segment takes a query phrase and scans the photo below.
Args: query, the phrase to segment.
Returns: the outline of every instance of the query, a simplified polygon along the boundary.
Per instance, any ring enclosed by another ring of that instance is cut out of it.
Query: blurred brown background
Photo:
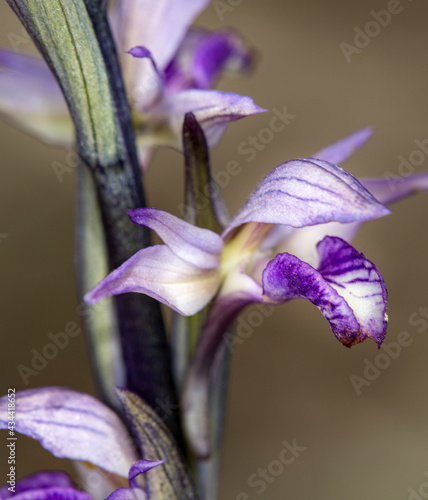
[[[428,322],[420,316],[419,308],[428,308],[428,231],[427,222],[428,196],[420,195],[394,206],[393,215],[364,225],[354,245],[379,266],[389,289],[389,331],[386,343],[396,341],[401,331],[408,331],[410,344],[393,360],[389,354],[379,358],[375,344],[367,342],[348,351],[335,340],[325,320],[312,305],[298,300],[279,308],[241,344],[235,347],[221,484],[220,499],[292,499],[403,500],[411,497],[411,488],[423,498],[428,498],[428,430]],[[428,4],[422,0],[342,2],[338,0],[269,2],[225,0],[208,8],[197,23],[212,28],[235,26],[257,47],[259,61],[256,73],[249,79],[223,79],[219,88],[248,95],[271,112],[234,123],[212,154],[215,169],[224,171],[228,162],[235,159],[243,169],[223,190],[233,214],[265,173],[286,159],[308,156],[322,147],[362,127],[373,124],[377,132],[365,148],[344,166],[358,177],[398,174],[399,155],[407,159],[417,148],[414,141],[428,139]],[[60,332],[68,321],[77,321],[73,267],[74,177],[69,173],[60,184],[51,166],[54,161],[65,163],[65,152],[48,148],[6,124],[0,123],[1,152],[0,213],[0,238],[1,298],[1,393],[9,387],[25,388],[16,368],[19,364],[30,365],[32,349],[40,350],[47,341],[47,334]],[[84,340],[78,336],[39,374],[28,379],[28,387],[59,385],[93,393]],[[182,198],[181,157],[172,151],[161,151],[146,179],[150,205],[177,213]],[[269,124],[273,108],[284,109],[297,116],[250,162],[237,148]],[[18,441],[18,477],[40,469],[69,467],[66,461],[53,458],[36,443],[22,437]],[[10,34],[21,34],[21,28],[5,2],[0,3],[0,44],[10,47]],[[366,29],[373,35],[366,47],[346,60],[339,43],[354,44],[355,28]],[[305,448],[296,459],[281,472],[276,465],[285,440]],[[383,366],[360,390],[359,396],[349,377],[363,377],[364,368],[376,362]],[[384,28],[375,23],[372,12],[389,8],[400,10]],[[0,471],[6,470],[5,441],[2,437]],[[269,481],[257,478],[259,469],[270,468]],[[428,168],[426,152],[415,172]]]

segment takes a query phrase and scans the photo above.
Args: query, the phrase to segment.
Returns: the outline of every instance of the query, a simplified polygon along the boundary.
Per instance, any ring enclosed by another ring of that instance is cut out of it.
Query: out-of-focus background
[[[370,341],[348,350],[335,340],[325,320],[311,303],[293,301],[266,315],[255,309],[245,312],[238,326],[247,338],[235,348],[230,389],[220,499],[297,499],[397,500],[428,498],[428,261],[428,196],[422,194],[395,205],[391,216],[365,224],[355,241],[355,246],[380,267],[389,291],[389,331],[385,351]],[[428,147],[414,141],[428,141],[428,68],[426,57],[428,42],[428,4],[422,0],[296,1],[216,0],[197,21],[200,25],[215,29],[233,25],[258,49],[258,64],[255,74],[249,79],[223,78],[218,88],[250,96],[269,112],[234,123],[212,153],[213,163],[224,185],[224,195],[233,214],[264,175],[283,160],[306,156],[361,127],[372,125],[377,130],[368,144],[344,166],[356,176],[403,176],[428,169]],[[84,339],[79,335],[42,370],[29,377],[25,385],[16,368],[21,364],[30,368],[34,350],[39,352],[49,340],[47,334],[61,332],[69,321],[78,321],[73,268],[74,173],[65,174],[61,183],[54,173],[53,162],[67,164],[65,151],[51,149],[4,123],[0,124],[1,157],[0,194],[1,391],[56,385],[94,393]],[[151,206],[177,213],[182,197],[182,157],[171,150],[160,151],[145,181]],[[31,440],[19,437],[17,448],[19,478],[41,468],[70,468],[68,461],[56,459]],[[0,4],[0,43],[7,47],[24,33],[5,1]],[[281,132],[266,133],[275,109],[281,113],[285,109],[294,116]],[[299,446],[294,462],[283,467],[278,460],[286,443]],[[268,142],[254,156],[244,152],[252,136]],[[6,470],[6,437],[0,438],[1,460],[0,471]],[[241,172],[226,179],[227,164],[236,161]],[[19,49],[32,50],[31,44],[23,42]],[[354,39],[360,29],[369,37]]]

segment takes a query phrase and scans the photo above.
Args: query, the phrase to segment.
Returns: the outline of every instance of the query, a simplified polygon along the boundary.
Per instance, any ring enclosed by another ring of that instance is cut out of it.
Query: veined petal
[[[373,130],[371,127],[367,127],[356,132],[342,139],[314,154],[313,157],[322,160],[332,163],[337,165],[345,161],[363,146],[373,134]]]
[[[107,471],[127,478],[129,469],[137,459],[132,442],[126,429],[116,414],[109,408],[99,401],[89,395],[58,387],[45,388],[24,391],[16,393],[16,412],[20,416],[16,420],[16,431],[38,440],[40,444],[57,457],[85,461],[98,466]],[[3,396],[0,400],[0,428],[6,429],[8,425],[8,398]]]
[[[199,311],[210,301],[217,291],[220,283],[220,275],[217,270],[203,269],[189,263],[179,257],[166,245],[158,245],[143,249],[138,252],[121,266],[110,274],[85,296],[86,302],[93,304],[105,297],[130,292],[144,293],[167,305],[182,315],[192,315]]]
[[[384,339],[387,325],[386,308],[386,290],[380,273],[372,263],[343,240],[333,237],[327,237],[317,245],[321,262],[318,270],[290,254],[279,254],[268,264],[263,274],[263,289],[267,297],[277,304],[295,298],[305,298],[318,307],[329,322],[335,336],[345,345],[349,347],[370,337],[380,346]]]
[[[75,139],[74,128],[65,101],[58,84],[47,65],[42,59],[28,55],[0,49],[0,113],[16,126],[48,143],[61,146],[71,146]]]
[[[335,221],[343,223],[368,220],[388,214],[390,211],[376,200],[352,175],[338,166],[316,159],[301,159],[289,161],[275,168],[265,177],[242,208],[227,227],[224,233],[224,238],[235,228],[247,222],[282,224],[294,227],[301,227]]]
[[[175,139],[171,145],[181,150],[181,134],[185,113],[192,112],[203,129],[209,146],[213,146],[218,142],[228,123],[238,120],[244,117],[266,111],[255,104],[252,98],[236,94],[210,90],[202,90],[195,89],[178,92],[172,96],[168,96],[159,104],[143,111],[152,121],[166,124],[169,128],[172,135]]]
[[[213,32],[203,29],[195,28],[189,30],[178,50],[174,57],[165,70],[165,83],[166,91],[171,94],[190,88],[207,89],[212,88],[216,80],[223,71],[241,72],[248,70],[252,63],[253,53],[238,34],[232,30]]]
[[[178,256],[187,262],[192,264],[202,269],[216,269],[220,264],[221,253],[223,248],[223,241],[221,237],[212,231],[194,226],[164,211],[150,208],[143,208],[128,212],[132,222],[146,226],[155,231],[168,247]]]

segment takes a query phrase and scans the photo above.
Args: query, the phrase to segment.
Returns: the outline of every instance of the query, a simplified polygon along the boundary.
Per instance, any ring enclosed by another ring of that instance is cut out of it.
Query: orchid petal
[[[218,268],[223,247],[223,241],[221,237],[212,231],[194,226],[166,212],[160,210],[148,208],[143,208],[134,210],[129,212],[129,216],[132,222],[148,227],[156,232],[158,235],[173,252],[187,262],[192,264],[202,269],[214,269]]]
[[[167,96],[161,103],[143,111],[152,121],[168,124],[170,131],[175,139],[172,145],[181,150],[181,135],[185,113],[192,112],[203,129],[209,146],[213,146],[218,142],[228,123],[238,120],[246,116],[264,112],[265,110],[256,105],[250,97],[242,96],[236,94],[217,91],[192,89],[179,92],[171,96]]]
[[[313,159],[302,159],[289,161],[275,168],[265,177],[250,197],[244,206],[227,227],[224,233],[224,238],[235,228],[247,222],[256,222],[288,225],[294,227],[301,227],[335,221],[343,223],[369,220],[391,213],[388,209],[382,205],[349,173],[337,166],[324,161]]]
[[[140,460],[135,463],[131,467],[129,471],[129,483],[131,487],[136,487],[138,486],[135,480],[136,477],[141,474],[146,472],[151,469],[166,462],[166,458],[162,460]]]
[[[147,500],[147,496],[143,490],[138,488],[122,488],[115,490],[112,494],[108,496],[106,500]]]
[[[176,311],[184,315],[192,315],[202,309],[214,296],[220,284],[220,274],[215,270],[202,269],[183,260],[164,244],[143,249],[138,252],[121,266],[110,274],[85,296],[86,302],[93,304],[105,297],[130,292],[144,293],[167,305]]]
[[[424,172],[406,177],[382,178],[377,179],[373,178],[362,179],[360,182],[371,192],[373,196],[383,204],[388,204],[396,202],[408,196],[421,192],[428,191],[428,173]]]
[[[69,487],[63,487],[55,486],[42,489],[29,490],[24,492],[15,494],[12,498],[15,500],[92,500],[90,496],[86,492],[77,490],[77,489]]]
[[[73,488],[74,485],[70,477],[65,472],[59,471],[43,471],[41,472],[37,472],[18,481],[15,486],[15,491],[13,495],[8,489],[8,485],[0,487],[0,498],[3,500],[10,497],[29,490],[42,489],[50,487],[66,487]]]
[[[210,433],[210,384],[216,377],[217,371],[225,352],[231,341],[227,329],[242,309],[251,304],[259,302],[263,302],[262,289],[254,280],[244,273],[236,271],[227,277],[219,296],[214,302],[206,322],[200,334],[193,358],[190,365],[184,388],[182,399],[184,427],[191,447],[196,456],[202,459],[209,457],[211,452]]]
[[[75,137],[73,125],[63,96],[59,86],[47,65],[43,60],[29,55],[16,53],[2,49],[0,53],[0,114],[4,115],[9,121],[21,129],[37,137],[47,143],[59,146],[71,146],[74,142]]]
[[[211,88],[222,71],[226,70],[241,72],[247,70],[251,65],[253,56],[252,52],[239,35],[231,29],[218,32],[211,32],[204,29],[190,29],[174,57],[165,70],[165,84],[167,92],[171,94],[190,88],[207,89]]]
[[[127,477],[130,466],[136,461],[133,445],[123,424],[116,414],[109,408],[91,396],[66,389],[54,387],[23,391],[16,394],[16,411],[20,418],[16,420],[16,431],[39,440],[41,445],[57,457],[85,461],[96,465],[109,472]],[[0,400],[0,428],[7,428],[8,422],[8,398],[3,396]]]
[[[373,134],[373,130],[371,127],[367,127],[356,132],[342,139],[314,154],[313,157],[337,165],[345,161],[363,146]]]
[[[267,297],[275,303],[281,303],[294,298],[305,298],[318,307],[329,322],[335,336],[345,345],[349,347],[370,337],[380,346],[386,334],[386,290],[381,275],[374,265],[343,240],[333,237],[327,237],[317,246],[321,261],[318,271],[291,254],[278,254],[267,266],[263,274],[263,289]]]
[[[161,70],[163,70],[172,58],[191,24],[198,14],[209,4],[209,0],[146,0],[132,1],[122,0],[116,3],[116,7],[111,16],[111,24],[119,46],[126,50],[137,45],[143,45],[151,51]]]

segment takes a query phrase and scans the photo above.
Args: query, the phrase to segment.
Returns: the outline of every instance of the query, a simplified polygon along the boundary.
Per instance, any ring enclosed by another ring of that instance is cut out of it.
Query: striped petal
[[[294,227],[302,227],[334,221],[343,223],[368,220],[388,214],[390,211],[376,200],[352,175],[339,167],[324,161],[313,159],[302,159],[289,161],[277,167],[266,176],[255,190],[239,213],[233,219],[225,231],[225,237],[235,228],[245,223],[254,222],[288,225]]]
[[[16,394],[16,426],[16,431],[38,440],[41,445],[57,457],[85,461],[97,466],[109,472],[126,477],[131,466],[137,459],[133,444],[124,425],[115,413],[102,403],[89,395],[62,388],[51,387],[46,388],[23,391]],[[0,428],[7,429],[8,425],[8,398],[3,396],[0,400]]]
[[[202,269],[215,269],[219,266],[220,262],[221,253],[223,249],[223,241],[221,237],[212,231],[194,226],[166,212],[160,210],[148,208],[143,208],[128,212],[132,222],[148,227],[156,232],[158,235],[173,252],[187,262],[193,264]]]
[[[317,270],[291,254],[278,254],[267,266],[263,274],[263,287],[265,295],[275,303],[281,303],[294,298],[305,298],[318,307],[329,322],[335,336],[345,345],[349,347],[362,341],[367,337],[371,338],[380,346],[384,339],[387,325],[386,306],[386,290],[381,275],[374,265],[350,245],[339,238],[327,237],[319,243],[317,248],[320,256],[320,264]]]
[[[217,291],[220,283],[220,275],[217,270],[207,269],[202,269],[180,258],[167,245],[159,245],[143,249],[138,252],[121,266],[110,274],[85,296],[86,302],[93,304],[105,297],[130,292],[134,292],[146,294],[167,305],[182,315],[192,315],[199,311],[210,301]]]

